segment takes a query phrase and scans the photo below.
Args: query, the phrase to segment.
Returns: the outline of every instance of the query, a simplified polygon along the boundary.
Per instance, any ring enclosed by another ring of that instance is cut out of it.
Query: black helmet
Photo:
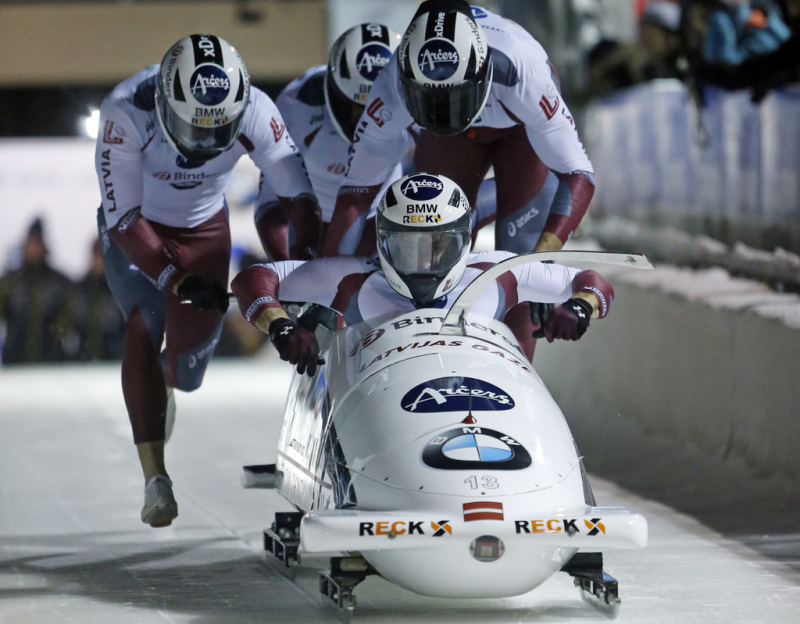
[[[422,3],[403,37],[398,51],[399,79],[409,111],[419,125],[441,135],[457,134],[467,129],[479,115],[487,100],[492,79],[492,66],[489,47],[482,29],[474,19],[469,5],[461,0],[430,0]]]

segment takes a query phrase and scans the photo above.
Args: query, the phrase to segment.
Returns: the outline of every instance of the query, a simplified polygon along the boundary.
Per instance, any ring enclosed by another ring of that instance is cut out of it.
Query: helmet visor
[[[156,98],[165,128],[183,156],[190,159],[201,160],[208,160],[220,154],[230,148],[238,137],[243,118],[243,114],[223,125],[205,128],[193,125],[180,118],[166,103],[163,97]]]
[[[491,81],[491,73],[485,74],[480,78],[466,81],[460,84],[437,87],[423,85],[409,78],[400,71],[400,80],[409,111],[416,122],[421,126],[439,135],[453,135],[464,131],[473,123],[483,108]]]
[[[456,265],[471,242],[469,232],[461,230],[435,231],[397,231],[380,228],[379,233],[379,241],[384,255],[394,269],[401,275],[416,274],[445,275]]]

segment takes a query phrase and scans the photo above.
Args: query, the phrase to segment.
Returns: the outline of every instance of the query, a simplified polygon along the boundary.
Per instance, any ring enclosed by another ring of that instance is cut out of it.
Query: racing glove
[[[194,308],[202,310],[219,310],[223,315],[229,307],[229,299],[227,291],[223,286],[216,282],[210,282],[198,276],[193,275],[189,275],[182,280],[175,292],[178,297],[181,301],[189,301]]]
[[[550,344],[557,339],[574,341],[580,339],[586,331],[593,311],[590,303],[583,299],[577,298],[572,298],[553,309],[551,314],[543,323],[543,328],[534,333],[533,337],[545,337]]]
[[[545,322],[552,314],[555,304],[551,303],[546,303],[530,302],[530,317],[532,326],[537,328],[532,335],[535,338],[543,338],[544,336],[543,330]]]
[[[287,318],[277,318],[271,322],[268,329],[270,337],[282,360],[297,366],[297,372],[301,375],[305,373],[312,377],[316,372],[318,364],[323,364],[324,360],[319,357],[319,347],[314,333]]]

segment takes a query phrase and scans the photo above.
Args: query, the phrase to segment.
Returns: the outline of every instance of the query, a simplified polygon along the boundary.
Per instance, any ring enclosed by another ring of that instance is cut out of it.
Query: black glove
[[[189,275],[178,286],[176,294],[181,301],[189,301],[194,308],[202,310],[218,310],[224,314],[227,310],[229,306],[229,297],[227,291],[223,286],[216,282],[210,282],[198,276],[193,275]]]
[[[530,302],[530,317],[532,326],[538,328],[532,332],[532,337],[537,338],[544,338],[544,326],[546,322],[552,314],[555,304],[549,303]]]
[[[301,326],[287,318],[279,318],[272,321],[269,326],[269,335],[282,360],[297,366],[297,372],[301,374],[306,373],[312,377],[316,372],[318,364],[324,364],[324,359],[319,357],[319,347],[313,332]]]
[[[548,319],[543,324],[542,336],[537,336],[538,332],[534,332],[534,337],[545,337],[551,344],[555,339],[572,340],[579,340],[587,330],[593,310],[591,305],[586,300],[578,298],[572,298],[554,309]]]

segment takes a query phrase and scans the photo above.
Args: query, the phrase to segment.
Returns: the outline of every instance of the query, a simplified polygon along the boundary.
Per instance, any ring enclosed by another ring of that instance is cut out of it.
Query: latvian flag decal
[[[479,502],[463,503],[464,522],[483,520],[504,520],[503,509],[502,503],[485,501]]]

